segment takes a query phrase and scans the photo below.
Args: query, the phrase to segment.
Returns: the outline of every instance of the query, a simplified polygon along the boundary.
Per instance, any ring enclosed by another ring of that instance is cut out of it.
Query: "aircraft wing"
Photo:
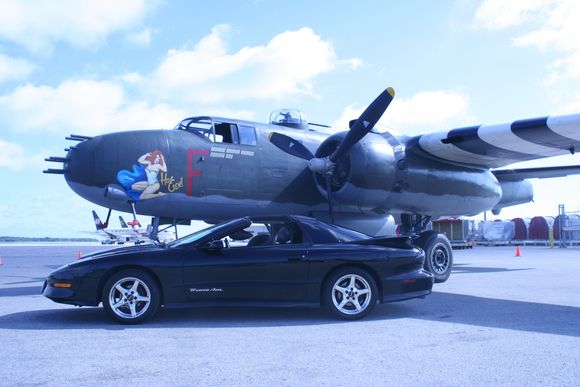
[[[437,132],[414,137],[409,143],[419,147],[423,151],[436,158],[452,162],[490,168],[495,168],[519,162],[567,154],[580,150],[580,114],[551,116],[516,121],[503,124],[473,126],[455,129],[447,132]]]
[[[580,165],[574,165],[572,166],[564,166],[546,167],[530,168],[514,169],[496,170],[492,171],[499,181],[518,181],[533,178],[549,178],[562,177],[575,174],[580,174]]]

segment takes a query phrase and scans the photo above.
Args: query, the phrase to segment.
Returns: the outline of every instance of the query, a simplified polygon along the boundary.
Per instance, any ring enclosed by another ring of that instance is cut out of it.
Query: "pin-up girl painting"
[[[149,199],[164,195],[164,192],[159,192],[160,186],[158,175],[161,171],[167,173],[167,167],[162,151],[155,150],[140,156],[137,161],[142,165],[133,165],[133,171],[122,170],[117,173],[117,179],[124,188],[129,196],[135,201]]]

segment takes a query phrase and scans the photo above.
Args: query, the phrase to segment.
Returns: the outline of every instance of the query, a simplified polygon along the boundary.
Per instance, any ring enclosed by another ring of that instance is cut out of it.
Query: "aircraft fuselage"
[[[336,146],[344,134],[331,135],[315,131],[295,129],[276,125],[212,117],[208,117],[220,131],[220,136],[179,129],[130,131],[107,134],[81,141],[68,152],[63,168],[66,181],[76,193],[95,204],[121,211],[131,212],[130,201],[134,202],[137,213],[144,215],[213,221],[243,216],[298,214],[325,217],[328,210],[324,184],[307,168],[307,162],[279,150],[268,139],[271,132],[286,134],[301,142],[313,153],[321,153]],[[501,198],[501,189],[494,175],[487,169],[449,163],[426,155],[412,138],[397,138],[387,133],[380,134],[371,132],[352,148],[349,159],[339,166],[333,192],[334,211],[340,216],[376,215],[406,212],[432,216],[476,214],[493,207]]]

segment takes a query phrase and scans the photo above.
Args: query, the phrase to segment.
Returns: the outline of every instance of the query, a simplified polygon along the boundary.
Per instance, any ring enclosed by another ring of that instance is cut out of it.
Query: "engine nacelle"
[[[533,200],[533,187],[530,181],[524,180],[519,181],[499,181],[502,193],[501,199],[492,210],[495,215],[499,214],[502,208],[530,202]]]
[[[384,203],[391,193],[399,191],[403,188],[398,186],[398,176],[405,168],[404,156],[393,147],[392,140],[397,141],[388,134],[381,135],[374,133],[369,133],[351,148],[349,152],[336,163],[332,177],[332,196],[333,202],[339,205],[357,206],[362,210],[371,210]],[[333,135],[324,141],[316,152],[316,157],[324,157],[330,155],[338,146],[345,136],[346,132]],[[326,189],[325,176],[315,173],[316,184],[320,192],[326,197]]]

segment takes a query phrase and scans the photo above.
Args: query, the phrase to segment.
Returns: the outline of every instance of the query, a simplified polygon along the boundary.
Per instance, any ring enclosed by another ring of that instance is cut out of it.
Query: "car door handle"
[[[303,254],[299,256],[290,257],[289,256],[288,261],[298,261],[305,260],[307,255]]]

